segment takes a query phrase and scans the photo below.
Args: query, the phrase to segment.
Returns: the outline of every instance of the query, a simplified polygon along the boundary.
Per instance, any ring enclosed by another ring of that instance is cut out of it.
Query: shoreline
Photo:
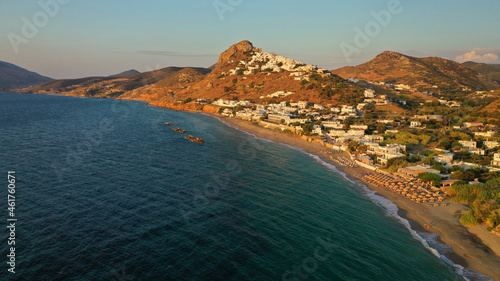
[[[464,267],[464,271],[471,270],[484,275],[494,280],[500,280],[500,239],[487,231],[484,225],[477,226],[471,229],[462,226],[454,212],[458,210],[467,210],[466,206],[459,203],[453,203],[448,200],[441,202],[441,206],[437,207],[415,203],[386,188],[374,185],[358,178],[354,175],[373,171],[360,167],[343,167],[334,162],[329,156],[336,158],[349,155],[345,152],[331,155],[324,152],[325,147],[318,143],[311,143],[297,136],[282,133],[256,125],[249,121],[202,112],[218,118],[229,125],[262,138],[301,148],[318,156],[326,162],[334,164],[339,170],[360,181],[370,190],[394,203],[398,208],[397,215],[409,222],[411,228],[419,233],[432,233],[438,236],[436,240],[441,244],[449,246],[452,250],[439,254],[456,264]],[[429,229],[425,228],[426,223],[432,225]],[[477,278],[468,276],[472,281]]]
[[[460,224],[454,214],[457,209],[465,210],[464,204],[453,203],[448,200],[440,202],[450,204],[444,207],[432,207],[415,203],[398,195],[385,188],[371,184],[356,177],[355,175],[373,171],[360,167],[353,168],[340,166],[331,159],[329,155],[321,151],[326,148],[319,143],[312,143],[305,140],[296,135],[289,135],[256,125],[249,121],[217,115],[214,111],[189,108],[180,108],[137,99],[117,99],[122,100],[141,101],[151,106],[172,110],[200,113],[217,118],[228,125],[261,138],[301,148],[308,152],[315,154],[323,160],[336,166],[339,171],[344,172],[354,179],[358,180],[370,190],[392,202],[398,207],[397,215],[408,221],[412,229],[420,233],[432,233],[438,235],[437,241],[450,247],[451,251],[440,254],[456,264],[466,269],[472,270],[494,280],[500,281],[500,239],[492,234],[487,232],[484,225],[466,228]],[[484,280],[484,276],[475,278],[468,275],[469,280]],[[349,155],[346,152],[335,154],[336,158]],[[424,224],[433,224],[430,229],[425,229]]]

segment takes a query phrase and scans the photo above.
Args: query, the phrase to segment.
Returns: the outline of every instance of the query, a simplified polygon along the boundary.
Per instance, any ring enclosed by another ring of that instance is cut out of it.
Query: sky
[[[385,50],[389,50],[417,57],[437,56],[463,62],[469,60],[480,62],[500,64],[500,0],[473,1],[469,0],[324,0],[309,1],[289,0],[266,1],[262,0],[146,0],[142,1],[122,0],[93,1],[89,0],[0,0],[0,61],[6,61],[55,79],[110,75],[131,69],[143,72],[170,66],[189,66],[208,67],[217,62],[219,54],[232,45],[243,40],[249,40],[256,47],[304,62],[328,69],[364,63]]]

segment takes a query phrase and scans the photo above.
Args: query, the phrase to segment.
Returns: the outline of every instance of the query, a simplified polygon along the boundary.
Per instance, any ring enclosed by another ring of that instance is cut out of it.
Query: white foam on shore
[[[404,226],[416,240],[417,240],[432,253],[446,264],[452,268],[455,272],[466,280],[470,281],[472,277],[472,280],[493,280],[488,277],[477,272],[473,271],[453,262],[444,255],[445,253],[449,253],[451,249],[448,245],[444,245],[436,240],[440,237],[437,235],[423,235],[412,228],[408,220],[402,217],[398,213],[399,209],[397,205],[385,197],[379,195],[374,191],[368,188],[365,184],[358,182],[357,184],[362,188],[364,193],[368,198],[381,207],[391,216]]]
[[[433,254],[450,267],[465,280],[470,281],[492,281],[492,279],[484,275],[464,267],[458,264],[456,264],[445,256],[443,254],[450,251],[445,247],[449,245],[435,248],[429,245],[431,244],[436,246],[438,236],[430,236],[422,235],[412,228],[408,220],[402,217],[398,213],[399,209],[397,205],[385,197],[379,195],[360,181],[356,181],[352,179],[344,172],[338,169],[338,166],[324,160],[316,154],[309,152],[302,148],[284,143],[270,140],[256,135],[226,123],[223,119],[212,115],[202,113],[202,114],[213,117],[217,119],[224,124],[230,127],[260,140],[280,144],[296,150],[305,154],[314,159],[332,172],[339,174],[346,180],[362,188],[363,194],[369,198],[373,202],[378,205],[387,212],[387,214],[395,219],[405,227],[409,231],[411,235]],[[437,248],[444,249],[442,254]]]

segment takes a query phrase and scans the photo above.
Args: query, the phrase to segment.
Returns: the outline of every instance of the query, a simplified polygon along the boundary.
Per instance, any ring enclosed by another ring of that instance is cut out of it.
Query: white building
[[[342,114],[356,114],[357,112],[355,108],[353,106],[343,105],[341,111]]]
[[[395,85],[394,85],[396,90],[400,91],[405,90],[409,90],[412,88],[408,85],[402,84],[397,84]]]
[[[297,104],[298,108],[305,109],[303,108],[307,108],[308,104],[308,102],[306,101],[299,101]]]
[[[410,128],[418,128],[422,125],[421,122],[417,121],[411,121],[410,124]]]
[[[367,130],[368,128],[368,126],[366,125],[351,125],[350,127],[351,129],[362,130]]]
[[[323,135],[323,130],[322,132],[321,126],[315,125],[314,125],[311,133],[314,134]]]
[[[315,109],[322,110],[326,108],[324,106],[319,104],[315,104],[314,107]]]
[[[446,153],[444,154],[440,154],[436,156],[432,157],[437,161],[440,162],[445,163],[448,165],[446,166],[451,166],[453,162],[453,160],[454,154],[450,153]]]
[[[367,98],[374,98],[375,96],[375,91],[372,89],[366,89],[364,92],[364,97]]]
[[[491,164],[493,166],[500,166],[500,153],[496,153],[495,152],[494,157]]]
[[[475,148],[477,148],[477,142],[473,141],[469,141],[461,140],[458,142],[464,147],[468,149]]]
[[[271,122],[281,124],[283,120],[284,122],[284,124],[289,124],[291,119],[290,116],[284,115],[272,114],[268,114],[268,121]]]
[[[381,162],[383,164],[387,163],[387,160],[394,158],[400,157],[404,156],[403,151],[406,151],[406,147],[405,145],[395,144],[389,144],[385,146],[381,146],[377,143],[366,143],[367,147],[368,147],[367,152],[368,153],[374,154],[378,156],[378,158]]]
[[[336,121],[324,121],[321,123],[323,127],[328,128],[338,129],[342,129],[344,125],[340,122]]]
[[[498,146],[500,146],[500,143],[496,141],[485,141],[484,144],[488,149],[492,149]]]
[[[474,133],[475,137],[480,137],[489,138],[494,136],[496,132],[494,131],[489,131],[487,132],[476,132]]]

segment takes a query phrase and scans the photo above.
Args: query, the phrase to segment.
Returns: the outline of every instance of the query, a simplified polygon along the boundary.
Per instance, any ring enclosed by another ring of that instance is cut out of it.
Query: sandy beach
[[[439,235],[440,241],[450,246],[453,251],[444,255],[455,263],[483,274],[495,280],[500,280],[500,238],[488,232],[485,225],[477,226],[469,229],[462,226],[459,222],[455,210],[468,210],[465,205],[451,202],[447,200],[440,202],[439,207],[416,203],[407,199],[385,187],[381,187],[364,182],[368,187],[396,204],[399,209],[398,214],[409,221],[413,229],[419,232],[430,232]],[[223,121],[231,125],[260,137],[302,148],[321,157],[325,160],[332,162],[330,156],[335,157],[347,156],[348,153],[326,154],[324,148],[321,144],[308,142],[295,135],[290,135],[264,128],[250,122],[233,118],[222,117]],[[338,167],[351,176],[370,172],[366,169],[361,167],[352,168],[347,167]],[[424,225],[432,225],[428,230]]]

